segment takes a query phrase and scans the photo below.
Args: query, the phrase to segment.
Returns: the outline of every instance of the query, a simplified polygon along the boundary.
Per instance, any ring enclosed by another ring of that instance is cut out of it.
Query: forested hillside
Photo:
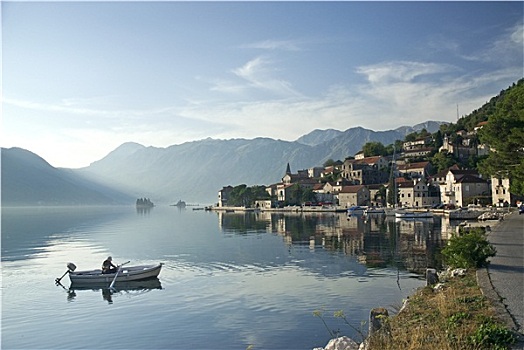
[[[480,141],[489,145],[493,150],[486,159],[480,162],[479,169],[483,173],[500,177],[506,177],[510,178],[510,189],[513,194],[524,195],[524,79],[520,79],[519,82],[503,92],[495,102],[493,108],[489,108],[488,122],[479,132]]]

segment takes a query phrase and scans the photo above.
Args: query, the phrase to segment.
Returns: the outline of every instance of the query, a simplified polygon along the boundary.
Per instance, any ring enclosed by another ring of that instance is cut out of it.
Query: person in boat
[[[109,257],[103,262],[102,267],[102,273],[105,274],[116,273],[118,269],[119,268],[112,263],[112,258],[111,256],[107,256]]]

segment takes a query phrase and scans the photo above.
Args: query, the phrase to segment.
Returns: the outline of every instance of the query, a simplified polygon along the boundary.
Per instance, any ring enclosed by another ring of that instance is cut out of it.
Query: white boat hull
[[[135,281],[144,280],[152,278],[156,278],[159,274],[163,263],[156,265],[146,265],[140,266],[122,267],[118,274],[116,281],[117,282]],[[72,283],[76,285],[84,284],[111,283],[115,277],[116,273],[108,274],[102,274],[102,270],[98,269],[97,270],[79,271],[69,271],[69,277]]]
[[[399,212],[395,213],[395,217],[398,218],[408,219],[415,218],[432,218],[433,216],[433,214],[429,212],[411,212],[405,211],[407,212]]]

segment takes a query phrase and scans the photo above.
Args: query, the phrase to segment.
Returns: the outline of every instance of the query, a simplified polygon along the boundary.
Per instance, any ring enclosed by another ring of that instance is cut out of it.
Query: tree
[[[441,130],[438,130],[437,132],[433,134],[433,146],[438,150],[443,144],[443,136]]]
[[[228,202],[228,206],[242,206],[249,207],[254,206],[255,200],[264,199],[270,199],[269,193],[265,190],[265,186],[256,185],[249,188],[246,184],[242,184],[234,187],[229,195]]]
[[[326,160],[323,165],[324,167],[335,166],[336,162],[336,161],[330,158],[331,159]]]
[[[407,135],[406,134],[405,141],[408,142],[415,141],[417,139],[418,135],[418,133],[416,132],[412,132],[414,133],[411,133]]]
[[[455,164],[456,164],[456,162],[452,154],[450,154],[447,152],[437,152],[430,160],[430,161],[433,166],[436,170],[438,172],[442,171],[450,167]]]
[[[387,203],[392,206],[394,207],[397,205],[398,201],[398,197],[396,188],[395,184],[395,180],[393,176],[391,176],[388,184],[387,193]]]
[[[364,154],[365,157],[376,156],[381,156],[386,155],[386,147],[380,142],[367,142],[367,143],[363,145],[362,150]]]
[[[301,186],[297,183],[295,184],[293,184],[290,189],[290,197],[291,197],[288,201],[289,204],[299,204],[299,202],[302,198],[303,192],[304,192]]]
[[[489,117],[488,122],[479,132],[480,141],[489,145],[491,151],[487,158],[479,163],[479,168],[482,173],[500,178],[510,178],[510,191],[515,194],[524,195],[524,79],[521,79],[513,89],[505,91],[504,98],[496,102],[494,114]]]
[[[313,202],[313,203],[317,201],[315,192],[312,189],[308,188],[304,190],[302,194],[302,198],[301,198],[303,203],[308,202]]]
[[[468,232],[460,232],[463,234],[451,237],[446,247],[441,251],[445,263],[452,268],[479,268],[487,265],[488,263],[487,259],[496,255],[496,250],[485,237],[485,233],[483,228],[475,228]]]
[[[388,145],[385,149],[386,153],[384,154],[389,155],[393,155],[396,151],[400,151],[402,149],[404,141],[400,140],[396,140],[393,144]]]

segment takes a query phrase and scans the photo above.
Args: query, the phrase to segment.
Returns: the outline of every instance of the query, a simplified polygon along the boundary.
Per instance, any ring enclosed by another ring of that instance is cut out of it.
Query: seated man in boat
[[[109,257],[103,262],[102,267],[102,273],[105,274],[116,273],[118,269],[112,262],[112,258],[111,256],[107,256]]]

